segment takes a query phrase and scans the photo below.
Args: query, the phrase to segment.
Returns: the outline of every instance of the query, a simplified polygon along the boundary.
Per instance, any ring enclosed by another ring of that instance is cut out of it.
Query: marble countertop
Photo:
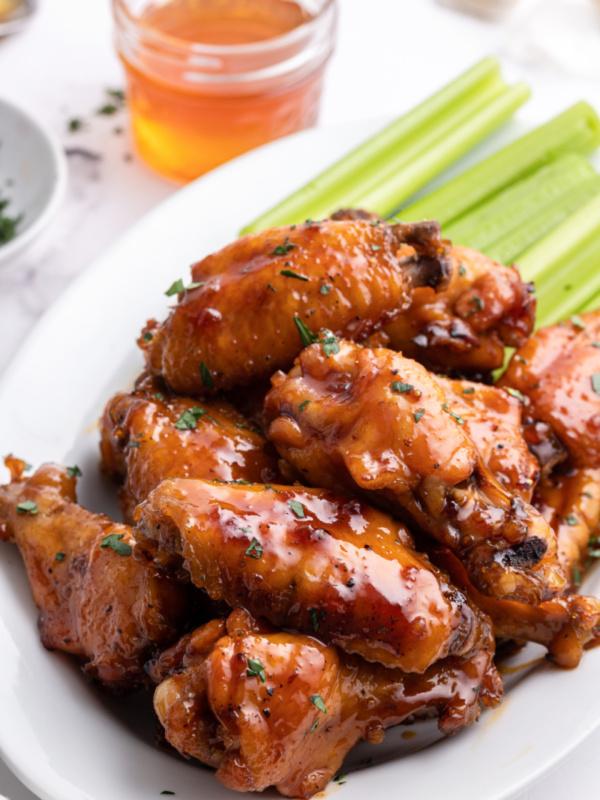
[[[112,45],[109,0],[40,0],[38,12],[25,32],[0,41],[0,95],[29,109],[54,132],[68,154],[69,175],[66,198],[51,224],[29,248],[0,267],[0,375],[36,321],[74,278],[141,216],[179,188],[148,170],[137,158],[128,135],[126,110],[105,118],[94,113],[105,100],[105,89],[123,86],[122,71]],[[544,0],[547,9],[556,11],[549,34],[568,42],[565,30],[581,16],[582,44],[553,62],[536,36],[542,29],[534,17],[536,0],[521,0],[511,18],[501,24],[491,24],[456,13],[429,0],[341,0],[338,46],[329,67],[319,124],[330,125],[397,114],[411,107],[443,82],[491,52],[503,56],[509,77],[522,76],[535,89],[531,107],[546,118],[583,97],[600,108],[600,67],[594,64],[593,53],[600,52],[600,33],[587,24],[592,0]],[[594,764],[600,744],[598,731],[550,775],[519,796],[520,800],[562,800],[566,796],[595,796],[596,772]],[[13,800],[34,800],[34,796],[0,763],[0,792]],[[68,121],[75,116],[86,121],[81,131],[68,133]],[[561,14],[567,15],[565,27],[560,24]],[[562,735],[558,719],[556,736]]]

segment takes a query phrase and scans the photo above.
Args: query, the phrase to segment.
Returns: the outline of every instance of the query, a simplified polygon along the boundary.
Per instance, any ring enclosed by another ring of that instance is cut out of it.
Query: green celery
[[[444,119],[457,113],[465,102],[505,87],[497,58],[486,58],[424,102],[386,127],[301,188],[245,227],[242,234],[270,227],[297,222],[309,217],[317,218],[321,213],[314,210],[325,208],[327,213],[344,204],[343,193],[346,186],[355,186],[370,175],[372,169],[386,163],[391,155],[433,128]]]
[[[488,256],[505,264],[511,263],[523,253],[569,217],[573,213],[600,194],[600,175],[596,174],[556,199],[550,206],[535,209],[534,213],[509,235],[494,243],[484,251]]]
[[[401,217],[407,221],[428,218],[438,220],[444,226],[455,220],[484,201],[546,164],[569,152],[587,153],[593,151],[600,143],[600,121],[595,111],[586,102],[579,102],[542,126],[513,142],[414,204],[402,210]]]
[[[504,190],[462,217],[444,228],[444,235],[455,243],[468,246],[490,254],[488,249],[492,244],[503,241],[535,213],[541,212],[573,188],[596,174],[592,166],[583,156],[576,154],[568,154]]]

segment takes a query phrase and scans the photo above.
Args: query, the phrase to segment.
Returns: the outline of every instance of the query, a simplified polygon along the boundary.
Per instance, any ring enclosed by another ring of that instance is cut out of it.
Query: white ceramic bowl
[[[66,160],[60,147],[49,132],[26,111],[5,100],[0,99],[0,199],[9,199],[10,203],[3,213],[12,216],[24,215],[14,238],[0,247],[0,264],[8,260],[32,240],[47,224],[58,207],[64,194],[67,171]]]

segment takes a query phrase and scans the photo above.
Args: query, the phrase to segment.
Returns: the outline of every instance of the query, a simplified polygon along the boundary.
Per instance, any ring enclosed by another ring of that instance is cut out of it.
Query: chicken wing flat
[[[472,582],[483,594],[535,604],[562,591],[565,583],[556,554],[556,536],[538,512],[517,495],[507,492],[491,473],[465,429],[466,424],[434,377],[420,364],[388,349],[371,350],[343,341],[328,349],[316,343],[303,350],[290,374],[277,373],[273,379],[273,388],[266,399],[265,414],[272,421],[267,435],[286,459],[313,485],[357,491],[381,501],[451,549],[464,562]]]
[[[409,306],[414,288],[423,284],[442,289],[450,272],[437,223],[428,222],[415,225],[396,225],[358,220],[326,221],[274,229],[243,237],[192,267],[192,287],[180,294],[179,303],[164,324],[150,322],[139,344],[146,350],[150,372],[161,374],[176,392],[187,395],[201,395],[270,377],[276,369],[289,367],[302,347],[295,320],[303,322],[313,332],[323,327],[352,339],[361,340]]]
[[[136,556],[153,561],[158,567],[176,572],[181,569],[214,600],[224,600],[231,608],[239,605],[279,626],[316,636],[345,650],[405,671],[421,673],[437,660],[451,655],[464,657],[477,651],[488,639],[488,621],[424,558],[412,549],[412,538],[403,526],[359,501],[321,490],[259,485],[248,486],[213,484],[203,481],[177,480],[163,482],[136,511]]]
[[[600,467],[600,310],[540,330],[514,354],[498,385],[518,390],[528,399],[527,414],[531,419],[545,424],[565,449],[571,466],[596,469]]]
[[[507,392],[492,386],[436,376],[435,379],[445,393],[449,407],[463,420],[464,430],[473,442],[485,464],[504,488],[530,502],[540,471],[538,461],[531,453],[521,430],[523,404]]]
[[[390,346],[435,371],[446,373],[450,371],[472,375],[485,375],[503,365],[505,346],[518,347],[524,344],[533,329],[536,302],[532,292],[532,285],[522,282],[516,267],[506,267],[469,248],[448,245],[447,252],[452,265],[452,274],[448,288],[436,294],[428,286],[414,289],[410,307],[384,328],[391,341]]]
[[[151,671],[156,679],[162,681],[155,691],[154,705],[169,742],[182,753],[217,768],[216,776],[225,786],[241,791],[262,791],[273,784],[285,796],[307,798],[324,789],[341,765],[346,754],[362,738],[375,743],[382,741],[384,729],[425,711],[438,713],[440,730],[450,734],[477,719],[481,705],[496,706],[502,697],[501,680],[492,664],[493,644],[467,661],[449,659],[432,667],[423,675],[408,675],[345,654],[310,637],[276,630],[252,619],[245,611],[235,610],[227,620],[214,621],[192,633],[161,657]]]
[[[200,405],[194,400],[173,395],[160,379],[142,376],[132,393],[117,394],[106,406],[101,424],[101,447],[104,471],[123,483],[120,498],[125,520],[131,522],[136,505],[143,500],[165,479],[171,477],[218,479],[225,481],[268,482],[279,478],[276,460],[265,451],[269,447],[263,435],[228,403],[216,399]]]
[[[128,527],[113,522],[103,515],[93,514],[76,504],[75,477],[59,466],[48,464],[41,467],[27,480],[20,479],[24,462],[8,459],[15,480],[7,486],[0,487],[0,535],[17,543],[25,564],[33,597],[40,610],[39,628],[43,646],[72,654],[82,659],[84,673],[114,690],[132,689],[145,683],[144,662],[178,638],[184,608],[184,596],[180,585],[135,561],[131,555],[135,543]]]
[[[491,618],[495,635],[500,639],[510,639],[525,642],[535,642],[546,647],[548,651],[548,658],[562,668],[574,668],[579,664],[585,649],[600,644],[600,599],[574,594],[568,594],[542,602],[537,606],[496,599],[483,595],[475,589],[460,561],[446,548],[436,544],[426,548],[433,561],[448,572],[453,582],[458,586]]]
[[[600,522],[600,469],[556,469],[548,476],[543,478],[536,487],[533,502],[557,534],[558,556],[569,582],[573,586],[578,586],[588,563],[591,542],[594,546],[590,550],[596,554],[595,540]]]

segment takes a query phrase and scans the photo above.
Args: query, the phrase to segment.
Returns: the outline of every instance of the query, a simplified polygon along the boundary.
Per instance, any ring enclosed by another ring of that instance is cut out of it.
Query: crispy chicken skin
[[[409,306],[414,288],[423,285],[442,288],[450,275],[437,222],[406,226],[358,220],[327,221],[282,227],[246,236],[192,266],[192,281],[201,285],[181,293],[178,304],[163,325],[151,321],[139,343],[145,349],[150,372],[162,375],[178,394],[202,395],[270,377],[275,370],[289,367],[302,347],[294,319],[298,317],[314,332],[323,327],[352,339],[361,340]]]
[[[226,620],[215,621],[187,636],[157,661],[151,671],[160,684],[155,691],[154,705],[169,742],[181,752],[217,768],[216,776],[225,786],[240,791],[261,791],[274,784],[283,796],[307,798],[324,789],[341,765],[345,755],[362,737],[374,743],[382,741],[385,729],[415,714],[431,711],[439,715],[439,726],[444,733],[452,733],[477,719],[481,705],[496,706],[502,697],[501,681],[492,663],[493,645],[466,661],[449,659],[432,667],[423,675],[408,675],[345,654],[310,637],[273,629],[238,609]]]
[[[130,548],[135,544],[129,527],[113,522],[103,515],[94,514],[76,504],[75,481],[64,468],[50,464],[43,465],[27,481],[21,478],[24,463],[15,459],[7,459],[15,480],[7,486],[0,487],[0,535],[5,539],[14,539],[24,560],[33,597],[40,610],[38,623],[43,646],[73,654],[82,660],[84,673],[113,690],[129,690],[146,683],[144,663],[175,640],[180,633],[179,623],[184,611],[183,591],[179,584],[134,560]],[[108,535],[130,554],[121,555],[105,544]]]
[[[594,376],[600,373],[600,310],[580,316],[575,322],[569,321],[541,329],[514,354],[498,385],[517,389],[528,399],[527,414],[533,420],[544,423],[560,442],[568,455],[569,465],[581,468],[600,468],[600,385],[594,389]]]
[[[142,376],[131,393],[118,394],[107,403],[101,423],[101,448],[103,470],[122,483],[120,498],[125,520],[131,522],[136,505],[143,500],[167,477],[217,479],[227,481],[270,482],[279,477],[275,458],[264,450],[270,447],[261,433],[229,404],[218,399],[199,404],[196,400],[174,396],[160,379]]]
[[[444,391],[449,406],[464,421],[464,429],[475,445],[485,464],[504,488],[530,502],[540,471],[537,460],[530,451],[521,429],[523,403],[503,390],[484,384],[458,380],[450,380],[437,375],[435,379]]]
[[[402,525],[360,501],[326,491],[300,487],[217,485],[203,481],[175,480],[162,483],[136,511],[136,556],[174,573],[182,569],[214,600],[223,600],[231,607],[241,605],[275,625],[318,636],[323,641],[389,666],[420,673],[442,657],[471,655],[484,645],[488,636],[487,622],[427,559],[412,549],[412,537]]]
[[[337,353],[316,343],[302,351],[289,375],[278,373],[273,378],[273,388],[266,399],[265,414],[271,421],[268,435],[284,458],[300,471],[309,483],[336,489],[349,489],[382,502],[454,551],[464,561],[471,580],[484,595],[536,604],[564,590],[565,581],[556,556],[556,537],[537,510],[501,486],[484,462],[442,386],[420,364],[387,349],[370,350],[342,340]]]
[[[536,606],[508,601],[500,601],[483,595],[474,588],[461,562],[446,548],[435,544],[426,548],[434,562],[447,571],[454,583],[467,593],[474,603],[491,618],[495,635],[499,639],[510,639],[525,642],[535,642],[548,648],[547,658],[562,668],[575,668],[579,663],[585,649],[600,644],[600,599],[574,594],[569,594],[546,601]]]
[[[405,356],[416,359],[432,370],[446,373],[452,371],[470,375],[484,375],[502,366],[505,346],[518,347],[524,344],[533,329],[536,302],[532,292],[532,285],[522,282],[516,267],[506,267],[469,248],[448,244],[447,251],[453,269],[448,288],[436,294],[427,286],[414,289],[410,307],[384,328],[390,339],[390,347],[402,351]]]

